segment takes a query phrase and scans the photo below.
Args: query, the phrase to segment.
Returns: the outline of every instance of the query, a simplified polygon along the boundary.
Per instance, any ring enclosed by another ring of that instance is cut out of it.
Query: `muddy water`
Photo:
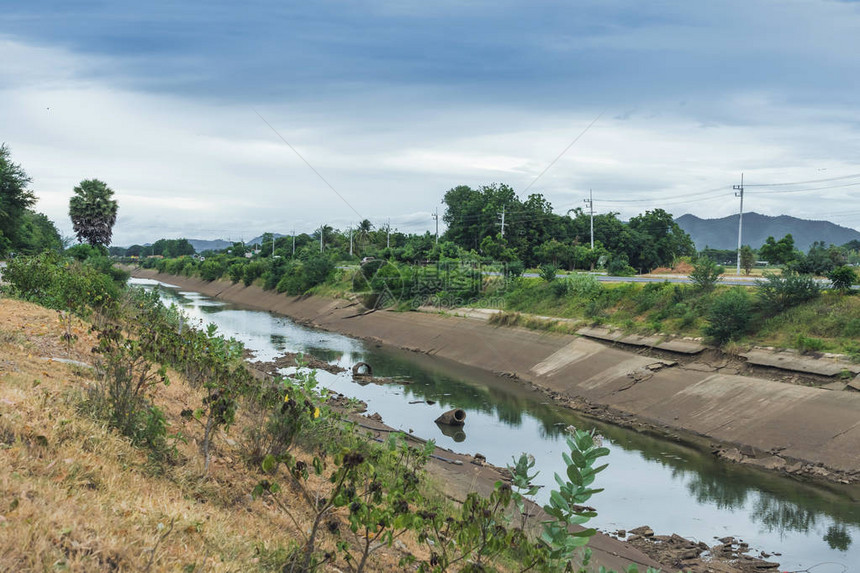
[[[597,485],[606,489],[591,500],[599,512],[594,525],[608,532],[649,524],[657,533],[675,533],[713,545],[714,539],[729,535],[737,537],[781,564],[780,570],[824,573],[860,570],[860,487],[840,489],[811,485],[715,460],[710,454],[613,426],[596,424],[611,450],[608,469],[599,476]],[[285,352],[303,352],[347,368],[359,361],[372,363],[375,375],[401,380],[403,385],[359,385],[347,374],[317,373],[322,385],[368,403],[368,413],[378,412],[387,424],[435,441],[438,445],[465,453],[483,453],[492,464],[504,466],[522,451],[535,456],[540,474],[535,482],[546,485],[537,498],[545,502],[554,483],[553,472],[563,473],[564,428],[570,425],[588,428],[596,425],[549,403],[540,395],[514,382],[428,356],[370,345],[341,335],[305,328],[274,314],[247,309],[174,288],[160,288],[164,300],[179,305],[191,319],[217,325],[221,333],[239,339],[262,360],[270,360]],[[444,432],[432,421],[441,413],[456,406],[468,412],[463,432]],[[133,278],[132,283],[152,286],[156,282]]]

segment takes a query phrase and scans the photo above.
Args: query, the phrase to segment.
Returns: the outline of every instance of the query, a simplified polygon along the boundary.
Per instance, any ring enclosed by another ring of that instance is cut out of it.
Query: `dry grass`
[[[89,351],[95,342],[84,323],[74,324],[78,338],[70,351],[64,343],[58,313],[17,301],[0,298],[0,474],[0,571],[277,571],[282,564],[287,546],[299,536],[284,513],[249,495],[260,476],[245,468],[232,438],[222,435],[216,441],[209,477],[202,480],[202,460],[193,437],[201,434],[197,424],[179,417],[182,408],[199,406],[201,397],[173,372],[170,387],[160,387],[154,401],[165,411],[172,433],[182,432],[189,443],[177,442],[177,461],[172,465],[152,461],[145,450],[132,447],[126,439],[77,412],[76,403],[89,383],[90,369],[42,358],[59,357],[94,363]],[[399,555],[392,551],[380,551],[379,569],[395,570]],[[230,434],[234,439],[240,430],[241,420]]]

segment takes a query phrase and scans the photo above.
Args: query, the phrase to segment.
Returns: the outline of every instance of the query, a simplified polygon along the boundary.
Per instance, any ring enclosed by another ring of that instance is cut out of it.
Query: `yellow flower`
[[[320,415],[320,410],[317,406],[314,410],[313,417],[315,419],[319,417]]]
[[[284,400],[284,402],[288,402],[289,400],[289,396],[290,395],[286,394]]]

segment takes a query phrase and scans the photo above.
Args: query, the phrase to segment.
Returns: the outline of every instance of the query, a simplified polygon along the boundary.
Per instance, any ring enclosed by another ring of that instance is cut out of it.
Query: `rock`
[[[619,537],[626,537],[627,532],[625,531],[627,530],[618,530],[615,534]]]
[[[651,537],[654,535],[654,531],[648,526],[642,526],[637,528],[630,530],[630,533],[633,534],[645,537]]]
[[[737,448],[730,448],[725,450],[721,451],[721,457],[726,460],[736,462],[742,461],[745,458]]]
[[[723,544],[726,545],[732,545],[735,541],[734,537],[730,536],[725,537],[717,539]]]
[[[367,416],[368,419],[376,421],[381,423],[383,420],[381,416],[378,412],[375,412],[374,414]]]
[[[859,391],[860,391],[860,375],[858,375],[853,379],[847,383],[847,388],[852,390]]]

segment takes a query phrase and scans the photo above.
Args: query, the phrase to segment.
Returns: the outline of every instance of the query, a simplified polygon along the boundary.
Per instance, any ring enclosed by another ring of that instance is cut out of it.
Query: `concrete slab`
[[[706,347],[698,342],[686,340],[672,339],[666,340],[658,336],[628,335],[619,330],[597,327],[587,327],[577,330],[577,334],[584,337],[626,344],[634,346],[647,347],[679,353],[693,355],[702,352]]]
[[[860,374],[860,365],[837,360],[830,358],[815,358],[787,352],[777,352],[760,349],[755,349],[745,353],[739,354],[751,364],[779,368],[798,372],[828,376],[835,376],[846,370],[854,374]]]

